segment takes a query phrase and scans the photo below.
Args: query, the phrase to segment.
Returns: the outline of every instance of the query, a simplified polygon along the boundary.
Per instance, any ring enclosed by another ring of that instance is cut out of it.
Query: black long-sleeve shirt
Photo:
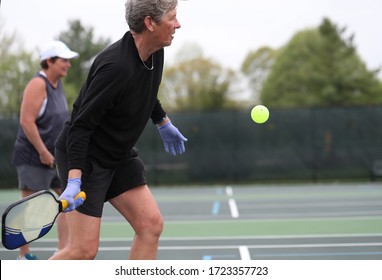
[[[66,124],[56,143],[57,149],[67,152],[69,169],[83,169],[87,157],[94,159],[102,166],[106,168],[113,168],[126,156],[136,143],[151,116],[154,123],[164,117],[165,113],[157,97],[158,90],[161,80],[163,69],[164,53],[163,48],[153,54],[153,63],[154,67],[151,71],[145,67],[140,58],[133,38],[130,32],[127,32],[122,39],[113,44],[97,56],[91,67],[87,78],[73,107],[71,118]],[[146,64],[151,64],[151,58]]]

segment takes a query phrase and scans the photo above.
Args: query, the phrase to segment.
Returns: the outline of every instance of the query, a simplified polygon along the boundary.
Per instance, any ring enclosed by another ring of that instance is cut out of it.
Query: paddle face
[[[62,209],[61,202],[57,200],[51,192],[44,190],[20,200],[10,205],[5,211],[2,217],[2,242],[5,248],[13,250],[42,237],[48,233],[52,227],[57,216]]]

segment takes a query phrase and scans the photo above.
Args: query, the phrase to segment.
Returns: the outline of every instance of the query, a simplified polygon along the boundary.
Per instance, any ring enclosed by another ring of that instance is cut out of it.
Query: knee
[[[159,239],[159,237],[161,234],[163,230],[164,223],[163,218],[161,214],[159,214],[156,220],[154,228],[154,233]]]
[[[157,213],[157,214],[150,218],[149,225],[149,230],[152,235],[159,238],[163,230],[163,218],[161,214],[159,213]]]
[[[162,216],[159,212],[153,215],[152,215],[146,219],[140,221],[138,225],[135,229],[136,233],[139,234],[148,234],[152,236],[152,237],[159,238],[163,230],[163,218]]]

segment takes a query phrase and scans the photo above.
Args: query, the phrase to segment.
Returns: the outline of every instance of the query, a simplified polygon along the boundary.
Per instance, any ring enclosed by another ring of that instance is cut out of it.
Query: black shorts
[[[103,210],[104,202],[121,194],[135,187],[148,184],[145,177],[145,171],[143,162],[139,157],[136,149],[134,148],[126,158],[114,169],[108,169],[101,167],[95,160],[88,160],[86,170],[83,169],[81,190],[85,192],[87,197],[84,203],[76,209],[82,213],[90,216],[101,217]],[[55,153],[55,157],[60,178],[64,189],[66,186],[67,178],[68,174],[67,157],[66,153],[56,149]]]

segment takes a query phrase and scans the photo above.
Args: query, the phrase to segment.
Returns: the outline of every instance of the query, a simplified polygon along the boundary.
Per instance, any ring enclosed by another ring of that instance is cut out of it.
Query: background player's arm
[[[23,96],[20,113],[20,125],[29,141],[32,144],[39,154],[41,163],[49,166],[53,167],[54,163],[54,158],[53,156],[46,147],[41,138],[39,134],[36,122],[40,110],[47,95],[45,82],[43,79],[35,77],[27,85],[24,91]]]

